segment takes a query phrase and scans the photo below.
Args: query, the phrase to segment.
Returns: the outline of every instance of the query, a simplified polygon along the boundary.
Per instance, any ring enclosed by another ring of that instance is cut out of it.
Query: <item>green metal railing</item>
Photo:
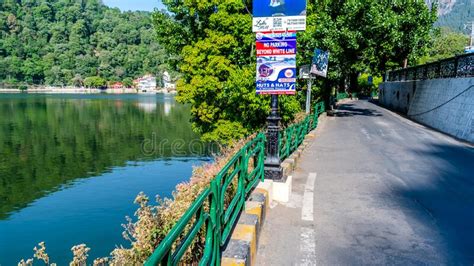
[[[337,93],[336,98],[338,100],[344,99],[349,97],[348,96],[348,95],[345,91],[344,93]]]
[[[145,263],[145,265],[177,265],[185,254],[188,249],[200,245],[198,233],[205,236],[204,246],[197,249],[203,250],[199,265],[220,265],[220,250],[230,236],[239,214],[243,208],[247,197],[255,185],[264,178],[265,135],[260,133],[235,154],[211,182],[209,187],[201,193],[172,229]]]
[[[230,160],[210,183],[209,187],[202,192],[170,231],[146,262],[145,265],[173,265],[182,264],[182,259],[190,248],[193,256],[200,256],[199,265],[220,265],[220,259],[222,247],[229,239],[240,212],[244,209],[245,201],[258,182],[264,180],[264,165],[266,136],[260,132],[256,137],[243,146]],[[284,153],[283,159],[289,156],[303,141],[306,134],[317,126],[318,117],[324,110],[324,103],[320,102],[315,105],[313,114],[306,116],[304,120],[285,129],[283,134],[284,142],[280,142],[280,151]]]

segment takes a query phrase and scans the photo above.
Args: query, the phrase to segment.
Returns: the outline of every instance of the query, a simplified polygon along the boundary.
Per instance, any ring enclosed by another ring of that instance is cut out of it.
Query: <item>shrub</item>
[[[89,87],[96,88],[100,88],[106,85],[106,80],[98,76],[94,76],[92,77],[88,77],[85,79],[84,80],[84,86]]]

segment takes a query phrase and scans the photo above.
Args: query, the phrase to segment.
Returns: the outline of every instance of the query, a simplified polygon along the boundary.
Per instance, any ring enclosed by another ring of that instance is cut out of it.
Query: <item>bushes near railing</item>
[[[233,228],[249,194],[259,181],[263,181],[264,175],[265,135],[260,132],[255,138],[251,140],[235,154],[210,183],[208,187],[200,194],[166,236],[145,263],[145,265],[176,265],[184,262],[195,264],[199,261],[199,265],[219,265],[222,247],[230,238]],[[280,156],[282,160],[290,155],[303,141],[306,134],[317,126],[319,114],[325,111],[324,103],[320,102],[315,105],[313,114],[308,115],[300,122],[290,126],[284,130],[280,139],[285,139],[280,143]],[[183,261],[183,256],[187,253],[192,253],[192,261]],[[196,254],[201,256],[196,260]]]
[[[421,80],[442,78],[470,77],[474,76],[474,52],[469,54],[466,54],[426,64],[402,69],[392,71],[388,73],[387,81],[400,81]]]

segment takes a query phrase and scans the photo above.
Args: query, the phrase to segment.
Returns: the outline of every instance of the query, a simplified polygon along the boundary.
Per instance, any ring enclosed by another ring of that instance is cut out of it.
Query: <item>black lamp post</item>
[[[279,153],[279,138],[280,126],[279,124],[281,119],[279,115],[278,104],[278,95],[271,95],[271,111],[270,115],[267,119],[268,123],[267,134],[266,157],[264,164],[264,175],[266,179],[271,179],[277,181],[284,181],[283,171],[281,167],[281,163]]]

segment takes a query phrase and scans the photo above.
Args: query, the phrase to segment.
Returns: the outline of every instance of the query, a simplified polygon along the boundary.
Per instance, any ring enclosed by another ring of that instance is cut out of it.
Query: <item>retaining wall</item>
[[[474,78],[457,78],[435,79],[415,81],[384,82],[380,86],[379,100],[380,104],[388,108],[405,114],[411,119],[463,140],[474,143]]]

